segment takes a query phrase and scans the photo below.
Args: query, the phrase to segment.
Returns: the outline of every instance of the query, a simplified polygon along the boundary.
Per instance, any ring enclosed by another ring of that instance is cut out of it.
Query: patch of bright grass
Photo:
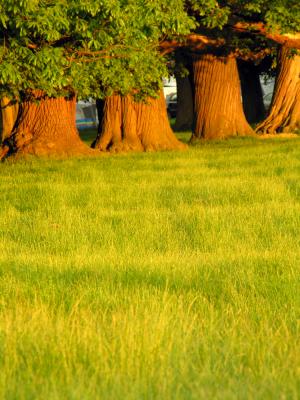
[[[298,139],[276,140],[235,139],[222,142],[205,143],[182,152],[119,155],[95,159],[37,160],[1,164],[0,255],[0,399],[281,399],[298,399],[300,391],[300,336],[299,313],[300,309],[299,280],[300,250],[299,239],[300,217],[300,148]]]

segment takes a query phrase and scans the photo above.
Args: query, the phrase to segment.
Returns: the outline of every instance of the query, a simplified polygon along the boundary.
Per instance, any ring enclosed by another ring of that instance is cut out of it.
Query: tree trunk
[[[282,47],[278,56],[278,69],[274,92],[270,112],[267,118],[257,128],[258,133],[272,134],[282,132],[291,132],[300,129],[300,56],[295,54],[294,58],[290,56],[288,48]]]
[[[50,98],[46,96],[40,91],[34,91],[29,98],[20,104],[18,117],[11,135],[4,142],[2,148],[2,158],[8,154],[23,155],[30,154],[40,156],[65,156],[87,154],[91,154],[92,150],[81,141],[76,126],[76,100],[74,96],[71,98]]]
[[[163,92],[162,90],[158,99],[148,98],[147,103],[137,102],[130,96],[123,96],[115,95],[108,97],[105,101],[102,121],[99,121],[100,127],[98,135],[92,146],[102,151],[110,150],[115,152],[124,151],[154,151],[161,150],[182,149],[187,146],[177,140],[169,124]]]
[[[195,113],[194,132],[191,141],[201,139],[223,139],[228,137],[237,136],[254,135],[254,132],[246,120],[243,109],[241,97],[241,91],[236,59],[232,57],[217,57],[208,53],[194,60],[193,67],[194,72],[195,98],[194,104],[195,108]]]
[[[193,124],[194,112],[193,97],[192,88],[189,76],[183,77],[177,74],[176,78],[177,86],[177,109],[176,122],[173,130],[180,131],[191,130]]]
[[[248,122],[252,124],[259,122],[265,118],[266,112],[263,100],[263,92],[262,87],[260,82],[260,78],[258,70],[254,63],[241,61],[238,64],[241,83],[242,94],[243,102],[243,107],[246,118]]]
[[[10,99],[5,97],[1,100],[2,128],[2,132],[1,136],[2,142],[8,138],[11,134],[13,130],[18,114],[18,109],[19,107],[17,103],[12,103]]]

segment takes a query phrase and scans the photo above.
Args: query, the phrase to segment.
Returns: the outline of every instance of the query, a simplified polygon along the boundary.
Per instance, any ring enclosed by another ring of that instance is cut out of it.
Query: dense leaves
[[[167,74],[166,61],[159,52],[160,41],[176,37],[182,37],[191,32],[204,33],[211,37],[225,37],[228,52],[238,48],[247,53],[247,49],[258,51],[268,45],[264,40],[260,41],[259,35],[250,28],[246,35],[235,31],[234,26],[237,22],[250,23],[261,23],[268,30],[273,32],[290,33],[298,32],[300,25],[300,4],[298,0],[168,0],[0,0],[0,96],[7,95],[16,98],[32,89],[42,89],[49,95],[57,95],[76,92],[79,97],[103,97],[114,92],[125,94],[133,91],[140,94],[155,94],[161,82],[161,78]]]
[[[170,2],[163,0],[95,0],[1,0],[0,11],[1,48],[0,53],[0,94],[9,94],[17,97],[28,89],[41,89],[50,95],[75,92],[82,97],[94,96],[102,97],[114,91],[126,93],[132,90],[149,93],[155,93],[161,81],[161,77],[167,73],[165,63],[158,50],[159,40],[163,37],[187,33],[194,26],[193,18],[185,13],[183,1]]]

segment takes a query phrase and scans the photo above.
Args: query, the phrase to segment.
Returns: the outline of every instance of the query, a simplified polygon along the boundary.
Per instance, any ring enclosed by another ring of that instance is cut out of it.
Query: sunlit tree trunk
[[[50,98],[46,96],[40,91],[35,91],[31,93],[31,97],[22,102],[19,107],[18,117],[11,135],[3,142],[2,151],[2,157],[8,154],[31,154],[39,156],[65,156],[85,154],[89,154],[93,151],[81,141],[76,126],[76,101],[75,97],[66,98],[62,97],[58,98]]]
[[[17,118],[18,112],[18,103],[14,103],[8,98],[4,97],[1,101],[1,109],[2,123],[2,127],[1,140],[2,142],[10,136],[12,132]]]
[[[124,96],[114,95],[106,99],[104,105],[102,122],[100,120],[100,127],[98,135],[92,146],[102,151],[108,150],[116,152],[123,151],[154,151],[161,150],[182,149],[187,147],[177,139],[172,130],[169,123],[166,108],[163,92],[161,91],[159,98],[148,98],[146,103],[134,101],[133,96]]]
[[[257,132],[269,134],[283,132],[291,132],[300,129],[300,56],[296,55],[292,57],[288,48],[282,47],[278,56],[278,70],[270,112],[268,116],[257,128]]]
[[[242,94],[243,102],[243,107],[246,118],[249,123],[257,123],[261,121],[265,116],[266,112],[263,100],[263,92],[262,87],[260,82],[260,78],[258,69],[253,63],[249,62],[240,61],[238,64],[241,83]]]
[[[194,104],[195,110],[195,121],[194,132],[191,140],[204,139],[221,139],[233,136],[242,136],[255,134],[245,118],[242,103],[240,81],[237,66],[236,59],[232,57],[217,57],[211,54],[206,54],[194,60],[193,67],[195,98]]]

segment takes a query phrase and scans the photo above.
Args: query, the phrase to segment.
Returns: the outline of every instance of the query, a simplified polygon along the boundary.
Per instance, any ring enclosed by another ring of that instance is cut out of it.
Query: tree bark
[[[270,134],[274,134],[282,132],[292,132],[300,129],[300,56],[295,54],[294,58],[290,56],[290,50],[286,47],[282,47],[278,56],[278,68],[276,80],[272,102],[269,115],[257,128],[257,133]]]
[[[12,103],[10,99],[5,97],[1,100],[2,127],[1,140],[2,142],[8,138],[11,134],[13,130],[18,114],[18,103]]]
[[[236,59],[232,57],[217,57],[211,54],[205,54],[194,60],[193,67],[195,98],[194,104],[195,108],[195,113],[194,132],[190,141],[201,139],[223,139],[229,137],[235,136],[256,135],[247,121],[244,114],[241,97],[241,91]]]
[[[113,152],[128,151],[152,151],[178,149],[182,149],[187,146],[177,140],[170,126],[167,113],[163,92],[161,91],[159,98],[148,98],[147,103],[135,102],[132,96],[124,96],[114,95],[109,97],[105,100],[103,112],[103,118],[100,124],[98,136],[92,146],[97,149],[104,151],[108,150]]]
[[[176,78],[177,86],[177,109],[176,122],[174,128],[175,131],[183,131],[192,129],[194,114],[193,95],[192,88],[189,76],[183,77],[177,74]]]
[[[260,81],[259,71],[254,63],[241,61],[238,64],[241,83],[243,106],[244,112],[247,120],[250,124],[257,123],[261,121],[265,118],[266,112],[263,100],[263,92],[262,87]]]
[[[29,98],[20,103],[18,117],[11,135],[3,142],[2,151],[2,158],[7,155],[23,155],[30,154],[38,156],[66,156],[86,154],[91,154],[92,150],[81,141],[76,126],[76,99],[74,96],[69,98],[50,98],[44,95],[42,91],[34,91]]]

